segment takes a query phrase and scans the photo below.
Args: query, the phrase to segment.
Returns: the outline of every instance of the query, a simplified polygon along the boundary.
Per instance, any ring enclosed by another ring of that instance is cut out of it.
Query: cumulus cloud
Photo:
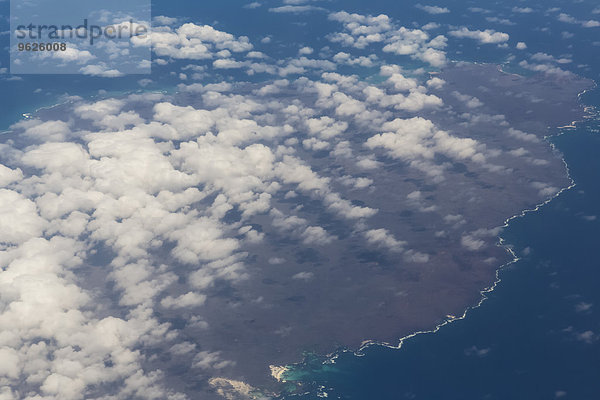
[[[285,5],[283,6],[269,8],[269,12],[278,13],[292,13],[296,14],[300,13],[304,13],[312,11],[324,11],[325,9],[316,6],[308,5]]]
[[[451,11],[449,9],[445,7],[435,6],[416,4],[415,7],[420,9],[430,14],[443,14],[448,13]]]
[[[391,233],[386,229],[381,228],[379,229],[373,229],[365,231],[364,235],[368,242],[369,243],[385,247],[392,251],[401,252],[406,244],[406,242],[395,239]]]
[[[343,121],[337,121],[331,117],[325,116],[317,118],[311,118],[305,121],[309,132],[312,135],[314,135],[326,140],[332,138],[341,134],[347,130],[348,126],[347,122]]]
[[[516,25],[516,23],[515,23],[510,20],[505,18],[493,17],[485,17],[486,21],[494,23],[510,26]]]
[[[18,168],[12,169],[1,164],[0,165],[0,187],[8,187],[11,183],[16,182],[22,179],[23,175],[22,171]]]
[[[454,97],[461,101],[465,104],[467,108],[477,108],[482,106],[483,104],[480,100],[475,97],[467,95],[462,94],[457,91],[453,91],[452,94]]]
[[[598,339],[598,335],[593,332],[594,331],[588,330],[587,331],[575,333],[575,336],[576,340],[580,341],[587,344],[591,344],[595,343]]]
[[[469,138],[460,138],[453,136],[447,132],[437,129],[432,122],[420,117],[415,117],[408,119],[396,119],[384,124],[382,128],[385,132],[371,137],[366,141],[365,146],[371,149],[384,148],[390,157],[401,159],[407,162],[415,168],[425,170],[437,179],[441,179],[443,167],[434,165],[432,161],[436,153],[443,154],[456,160],[470,160],[477,163],[485,162],[485,155],[480,151],[482,147],[477,141]]]
[[[600,21],[594,20],[579,20],[568,14],[564,13],[560,13],[557,18],[559,21],[570,24],[578,24],[585,28],[593,28],[600,27]]]
[[[313,53],[314,51],[315,50],[310,47],[307,46],[300,48],[298,52],[299,55],[309,55]]]
[[[160,25],[171,25],[177,22],[177,18],[170,17],[162,15],[158,15],[153,17],[153,22]]]
[[[131,40],[134,45],[141,46],[147,46],[151,44],[155,54],[160,57],[171,57],[177,59],[187,59],[198,60],[209,59],[214,57],[215,52],[226,49],[235,52],[246,52],[251,51],[253,47],[248,38],[243,36],[237,38],[233,35],[216,29],[208,25],[198,25],[191,23],[186,23],[175,29],[168,26],[164,26],[152,30],[151,34],[144,37],[133,37]]]
[[[35,118],[21,121],[13,125],[14,128],[24,128],[23,135],[36,142],[57,141],[63,141],[68,137],[71,132],[69,123],[62,121],[49,121],[43,122]]]
[[[443,80],[437,77],[433,77],[427,81],[426,84],[429,87],[434,89],[438,89],[442,88],[445,84],[446,82]]]
[[[349,53],[343,52],[339,52],[333,56],[333,61],[339,64],[350,65],[358,65],[364,67],[370,67],[374,66],[377,59],[376,55],[363,56],[353,57]]]
[[[354,177],[346,175],[340,178],[340,182],[345,185],[348,186],[352,187],[356,189],[364,189],[369,187],[373,184],[373,180],[369,178],[363,177]]]
[[[402,27],[393,33],[388,40],[388,44],[383,47],[383,51],[400,55],[409,55],[412,57],[428,63],[435,67],[440,67],[446,65],[446,59],[445,54],[442,50],[446,45],[446,41],[445,37],[440,35],[431,40],[426,32],[418,29],[409,29]]]
[[[513,7],[512,10],[513,12],[525,14],[532,13],[534,10],[530,7]]]
[[[191,292],[182,295],[175,298],[170,296],[168,296],[162,299],[160,304],[166,308],[175,308],[196,307],[201,306],[206,300],[206,295],[202,295],[197,293]]]
[[[86,50],[81,50],[76,47],[72,46],[67,46],[67,49],[65,51],[53,52],[49,55],[45,52],[43,56],[48,56],[58,59],[65,62],[74,62],[78,64],[84,64],[96,58],[90,51]]]
[[[400,55],[407,55],[436,67],[440,67],[446,65],[446,58],[445,53],[442,49],[446,46],[445,38],[441,35],[431,39],[426,31],[401,27],[397,28],[388,16],[383,14],[376,16],[352,14],[343,11],[330,14],[329,18],[344,25],[345,32],[339,32],[328,36],[330,41],[349,47],[364,49],[374,44],[378,44],[382,46],[384,52]],[[430,8],[436,11],[437,8]]]
[[[291,278],[298,280],[303,280],[308,281],[313,279],[314,277],[314,273],[310,272],[302,271],[304,272],[300,272],[292,276],[294,277]]]
[[[560,189],[551,185],[547,184],[547,183],[535,181],[531,183],[531,186],[537,190],[540,197],[545,198],[553,197],[554,196],[558,193]]]
[[[80,72],[85,75],[105,77],[111,77],[111,78],[124,76],[124,73],[116,69],[112,68],[108,68],[103,64],[98,64],[96,65],[87,65],[81,68],[80,67]]]
[[[0,189],[0,243],[7,244],[18,244],[23,243],[31,239],[41,236],[47,226],[47,221],[40,217],[35,203],[25,197],[19,193],[8,189]]]
[[[584,313],[589,311],[592,309],[593,305],[592,303],[580,302],[575,306],[575,310],[579,313]]]
[[[525,60],[519,62],[519,66],[526,69],[537,72],[543,73],[548,75],[552,75],[562,77],[570,77],[574,74],[572,72],[565,70],[557,66],[551,62],[547,63],[531,63]]]
[[[227,360],[223,360],[220,356],[220,352],[201,351],[195,355],[192,365],[192,368],[198,368],[208,370],[219,370],[233,364],[235,362]]]
[[[483,31],[479,30],[470,30],[465,27],[463,27],[457,30],[453,30],[448,33],[451,36],[459,38],[468,38],[476,40],[481,44],[497,44],[506,42],[510,39],[508,33],[498,32],[491,29],[487,29]]]
[[[522,131],[517,129],[511,128],[507,129],[507,134],[512,137],[516,138],[523,141],[537,143],[535,142],[539,142],[539,138],[535,135],[528,133]]]
[[[471,237],[473,236],[466,235],[461,238],[461,245],[467,249],[471,251],[475,251],[481,249],[485,244],[484,240],[479,239]]]
[[[484,357],[488,355],[491,350],[490,348],[480,348],[476,346],[471,346],[471,347],[464,350],[465,355],[470,356]]]

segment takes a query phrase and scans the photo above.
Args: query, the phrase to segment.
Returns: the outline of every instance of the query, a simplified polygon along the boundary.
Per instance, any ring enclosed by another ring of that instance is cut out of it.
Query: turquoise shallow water
[[[443,399],[447,400],[472,399],[600,399],[600,290],[600,157],[600,121],[584,122],[551,140],[564,155],[576,185],[537,211],[512,221],[503,236],[521,259],[500,271],[501,282],[480,307],[470,311],[466,319],[454,322],[434,334],[422,334],[405,341],[400,351],[373,345],[359,357],[350,352],[340,354],[333,362],[311,356],[304,364],[294,366],[286,377],[301,384],[297,392],[282,395],[281,399],[312,399],[325,396],[335,399]],[[597,102],[598,93],[587,95],[587,102]],[[296,388],[291,382],[288,389]]]

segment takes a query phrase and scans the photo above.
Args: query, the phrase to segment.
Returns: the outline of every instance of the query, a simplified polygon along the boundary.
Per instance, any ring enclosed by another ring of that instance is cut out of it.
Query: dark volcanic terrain
[[[144,370],[162,369],[168,386],[193,398],[211,399],[219,388],[235,398],[247,398],[248,385],[275,391],[279,387],[268,368],[301,361],[305,350],[326,354],[341,348],[358,349],[365,340],[396,345],[401,337],[417,331],[428,330],[474,306],[495,282],[497,269],[513,258],[508,250],[496,245],[506,220],[548,200],[571,184],[563,160],[543,137],[585,116],[577,95],[593,84],[572,75],[523,77],[506,73],[493,65],[454,64],[424,84],[400,90],[387,81],[376,87],[355,77],[327,74],[328,84],[301,79],[278,88],[242,84],[189,88],[173,95],[147,94],[92,104],[80,100],[40,112],[36,117],[47,123],[44,136],[29,135],[37,122],[18,123],[3,148],[3,164],[21,167],[26,178],[13,188],[34,201],[48,224],[44,234],[73,237],[85,244],[79,265],[68,274],[93,300],[85,304],[91,322],[111,316],[136,323],[141,335],[130,343],[143,343],[141,363]],[[52,130],[69,125],[68,134]],[[161,328],[142,330],[153,323]],[[103,365],[114,365],[109,355]]]

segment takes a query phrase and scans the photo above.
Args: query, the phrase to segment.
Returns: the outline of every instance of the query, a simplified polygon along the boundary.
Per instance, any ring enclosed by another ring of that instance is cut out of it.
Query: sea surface
[[[569,399],[592,400],[600,398],[600,184],[600,119],[594,118],[570,128],[552,132],[555,136],[548,138],[564,156],[575,186],[563,192],[549,203],[510,222],[502,235],[505,243],[513,248],[519,259],[499,271],[500,282],[480,306],[469,311],[466,318],[444,326],[436,333],[421,334],[404,341],[398,350],[375,345],[363,350],[359,355],[349,352],[341,352],[331,359],[308,354],[304,363],[292,366],[284,376],[289,392],[282,395],[280,399],[314,399],[320,397],[335,399],[403,399],[460,400],[464,399],[515,400]],[[600,94],[597,90],[582,97],[586,104],[600,106]]]

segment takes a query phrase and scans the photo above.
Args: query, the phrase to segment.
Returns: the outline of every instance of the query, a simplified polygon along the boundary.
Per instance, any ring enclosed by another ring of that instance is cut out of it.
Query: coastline
[[[128,96],[132,94],[141,93],[159,93],[166,94],[170,93],[169,88],[162,87],[146,90],[142,88],[138,88],[130,90],[105,92],[101,94],[96,92],[92,94],[88,94],[83,96],[77,95],[70,95],[66,93],[58,96],[48,104],[39,106],[32,111],[21,113],[19,117],[7,126],[3,127],[0,126],[0,136],[12,133],[11,126],[21,121],[33,118],[42,111],[50,111],[55,108],[65,106],[74,102],[73,96],[84,100],[89,100],[107,98],[119,98]]]
[[[495,281],[488,287],[480,290],[481,299],[475,304],[466,308],[460,316],[446,315],[450,317],[429,330],[417,331],[404,336],[398,339],[398,344],[394,345],[390,343],[367,339],[363,341],[358,349],[339,349],[322,357],[326,360],[322,363],[334,363],[340,354],[349,353],[356,357],[364,357],[364,351],[372,346],[400,350],[405,341],[423,334],[434,334],[447,325],[453,322],[465,319],[471,311],[480,307],[490,297],[486,296],[495,290],[502,281],[500,274],[503,270],[521,259],[506,240],[499,234],[496,246],[506,250],[511,256],[511,260],[499,266],[495,271]],[[589,119],[599,116],[600,112],[594,107],[583,104],[581,96],[599,88],[597,81],[591,80],[593,87],[584,90],[577,94],[577,100],[584,113],[581,119],[574,121],[567,125],[548,127],[548,131],[555,129],[560,131],[555,134],[547,134],[543,138],[554,152],[558,152],[556,145],[548,139],[561,136],[576,128],[578,123],[584,122]],[[568,164],[561,152],[559,157],[565,168],[566,176],[570,184],[560,189],[556,194],[531,208],[525,209],[506,219],[500,227],[504,229],[508,227],[512,221],[538,211],[544,206],[556,199],[563,193],[576,187],[577,185],[570,172]],[[269,366],[273,378],[281,383],[287,382],[286,373],[292,372],[295,365],[301,365],[303,362],[280,366]],[[500,72],[512,75],[520,75],[507,72],[502,69],[502,65],[497,65]],[[480,63],[489,65],[489,63]]]

